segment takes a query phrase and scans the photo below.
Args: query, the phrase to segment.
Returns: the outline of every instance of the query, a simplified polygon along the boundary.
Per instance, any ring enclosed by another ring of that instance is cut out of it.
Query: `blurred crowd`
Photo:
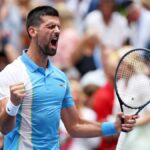
[[[22,52],[22,50],[27,49],[29,44],[29,39],[26,30],[26,25],[25,23],[28,12],[33,8],[40,5],[51,5],[58,9],[60,14],[61,26],[61,32],[58,44],[57,55],[50,59],[54,64],[66,73],[70,81],[71,91],[80,115],[85,118],[94,121],[94,120],[101,121],[113,120],[116,110],[116,99],[114,89],[114,75],[117,63],[122,55],[124,53],[130,49],[137,48],[150,48],[150,0],[0,0],[0,71],[8,64],[18,57]],[[72,139],[67,133],[62,122],[60,128],[60,140],[61,150],[115,150],[116,143],[118,138],[118,135],[111,137],[104,137],[88,139]],[[137,120],[137,131],[129,135],[129,140],[127,140],[126,145],[128,150],[150,150],[150,144],[148,140],[150,137],[150,113],[150,109],[143,113],[142,119]],[[3,136],[0,134],[0,149],[3,145]],[[141,139],[137,143],[135,139]],[[141,130],[139,135],[138,128]],[[143,136],[140,135],[144,132]]]

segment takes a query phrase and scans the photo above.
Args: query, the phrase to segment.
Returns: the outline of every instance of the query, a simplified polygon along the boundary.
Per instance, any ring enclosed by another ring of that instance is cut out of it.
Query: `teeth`
[[[55,38],[50,39],[53,40],[57,41],[59,39]]]
[[[52,38],[51,43],[53,44],[51,45],[56,45],[58,40],[58,38]]]

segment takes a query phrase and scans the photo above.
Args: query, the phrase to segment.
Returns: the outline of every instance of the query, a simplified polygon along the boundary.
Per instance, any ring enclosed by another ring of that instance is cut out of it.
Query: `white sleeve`
[[[8,98],[10,98],[10,86],[18,83],[23,82],[25,83],[26,79],[24,74],[26,73],[24,72],[25,70],[23,63],[21,62],[20,57],[13,62],[5,67],[0,73],[0,100],[1,100],[7,97]]]
[[[4,69],[4,70],[0,72],[0,100],[1,100],[7,97],[8,99],[10,97],[10,93],[9,86],[8,82],[9,84],[8,73],[7,69]]]
[[[14,67],[13,67],[10,65],[9,65],[5,67],[5,69],[0,72],[0,100],[1,100],[5,98],[9,98],[10,96],[10,85],[14,84],[15,83],[16,73],[13,71],[15,71]]]
[[[0,87],[0,100],[4,99],[5,98],[9,98],[10,96],[10,92],[8,87],[2,86],[4,87]]]

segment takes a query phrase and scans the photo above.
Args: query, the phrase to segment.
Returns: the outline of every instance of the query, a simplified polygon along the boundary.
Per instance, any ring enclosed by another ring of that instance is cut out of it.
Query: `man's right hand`
[[[138,115],[125,115],[121,112],[122,113],[118,113],[117,118],[115,124],[116,127],[118,131],[125,130],[123,131],[130,132],[132,130],[136,123],[136,119],[140,118],[139,117]],[[124,119],[124,123],[122,124],[121,120]]]
[[[25,87],[24,83],[17,83],[19,84],[11,85],[10,88],[11,97],[10,98],[12,103],[17,106],[22,103],[22,101],[25,96]]]

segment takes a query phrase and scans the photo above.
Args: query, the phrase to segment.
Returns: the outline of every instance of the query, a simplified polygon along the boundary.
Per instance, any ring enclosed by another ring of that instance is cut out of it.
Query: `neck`
[[[111,15],[103,15],[103,18],[106,25],[109,25],[111,19]]]
[[[31,44],[33,43],[31,43],[29,48],[27,52],[27,55],[40,67],[46,68],[48,63],[48,57],[42,54],[44,53],[40,52],[42,51],[38,49],[40,48],[37,48],[37,46]]]

